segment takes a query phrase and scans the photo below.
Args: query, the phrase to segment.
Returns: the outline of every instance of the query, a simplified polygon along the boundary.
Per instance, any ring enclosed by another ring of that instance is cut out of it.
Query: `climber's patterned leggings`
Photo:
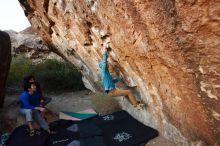
[[[112,89],[114,90],[108,91],[108,95],[112,97],[119,96],[127,96],[129,101],[132,105],[136,107],[138,103],[137,102],[136,98],[135,97],[130,90],[116,89]]]

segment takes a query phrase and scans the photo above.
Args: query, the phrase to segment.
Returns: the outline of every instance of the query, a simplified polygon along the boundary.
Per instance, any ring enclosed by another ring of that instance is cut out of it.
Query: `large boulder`
[[[101,57],[101,44],[109,40],[112,51],[109,56],[113,60],[109,63],[115,68],[116,74],[122,74],[125,81],[128,86],[137,86],[134,89],[143,100],[148,103],[148,109],[137,113],[127,102],[121,102],[123,107],[128,110],[131,114],[142,122],[156,128],[166,137],[173,141],[178,145],[219,145],[220,129],[220,61],[220,2],[213,0],[208,1],[200,0],[187,0],[183,1],[177,0],[97,0],[81,0],[77,1],[67,0],[19,0],[29,21],[34,29],[40,34],[51,50],[73,64],[81,70],[87,87],[94,91],[101,90],[100,77],[98,70],[98,62]]]
[[[9,35],[5,32],[4,31],[0,31],[0,108],[3,107],[4,100],[5,96],[6,82],[10,66],[11,58],[11,43]]]

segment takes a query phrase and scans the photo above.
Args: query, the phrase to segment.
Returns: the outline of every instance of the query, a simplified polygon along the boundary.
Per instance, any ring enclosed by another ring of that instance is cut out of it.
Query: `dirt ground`
[[[45,96],[52,97],[52,101],[47,106],[47,108],[51,111],[55,113],[56,117],[58,117],[59,111],[70,111],[75,112],[83,110],[89,108],[93,107],[93,106],[90,99],[91,95],[90,92],[85,90],[85,91],[72,92],[68,92],[57,94],[59,93],[55,93],[45,94],[47,95]],[[5,105],[4,103],[4,108],[7,109],[7,113],[14,113],[15,108],[14,110],[13,106],[17,103],[19,96],[19,94],[15,94],[15,95],[6,96]],[[175,146],[173,143],[161,136],[158,137],[148,142],[145,146]]]

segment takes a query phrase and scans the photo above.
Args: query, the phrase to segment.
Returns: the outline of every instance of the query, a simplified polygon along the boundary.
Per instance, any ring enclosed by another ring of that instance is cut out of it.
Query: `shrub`
[[[72,90],[73,91],[85,89],[82,79],[81,73],[70,65],[66,63],[62,62],[58,62],[57,60],[46,60],[46,61],[37,65],[33,68],[31,72],[35,76],[36,80],[40,82],[44,90],[45,89],[46,89],[50,91]]]
[[[29,60],[22,55],[19,55],[13,58],[12,59],[9,72],[7,80],[7,87],[12,88],[18,88],[16,89],[20,90],[22,89],[23,77],[28,74],[30,73],[30,71],[31,65]]]
[[[81,73],[79,71],[69,64],[65,62],[61,62],[52,59],[48,60],[36,65],[31,65],[31,64],[30,60],[26,58],[22,55],[18,55],[18,56],[13,58],[12,60],[8,78],[7,81],[7,88],[11,88],[18,89],[18,91],[24,90],[23,89],[23,80],[24,76],[30,75],[30,74],[35,76],[36,80],[41,84],[43,90],[50,91],[58,91],[69,90],[73,91],[85,89],[82,79]]]

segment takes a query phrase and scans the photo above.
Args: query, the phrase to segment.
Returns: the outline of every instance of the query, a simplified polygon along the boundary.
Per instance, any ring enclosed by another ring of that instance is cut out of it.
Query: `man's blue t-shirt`
[[[40,98],[41,96],[39,92],[37,91],[36,91],[31,95],[29,100],[31,105],[37,107],[41,106],[40,105]]]
[[[23,109],[34,109],[35,107],[39,107],[40,105],[40,94],[36,91],[31,95],[26,91],[24,91],[20,96],[19,100],[20,100],[22,110]]]

